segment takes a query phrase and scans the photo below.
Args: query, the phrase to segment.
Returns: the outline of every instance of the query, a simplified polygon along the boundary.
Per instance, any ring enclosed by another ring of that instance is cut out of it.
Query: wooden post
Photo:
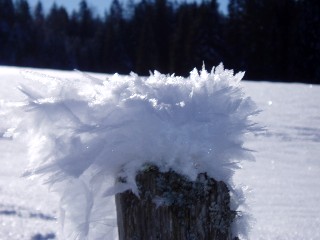
[[[231,224],[236,216],[236,212],[230,209],[230,198],[229,191],[225,183],[216,181],[208,176],[204,173],[198,175],[196,181],[192,182],[185,177],[178,174],[173,171],[165,172],[159,172],[158,168],[154,167],[148,167],[147,169],[138,173],[136,177],[139,193],[139,198],[130,191],[123,192],[116,195],[116,203],[119,234],[119,240],[231,240]]]

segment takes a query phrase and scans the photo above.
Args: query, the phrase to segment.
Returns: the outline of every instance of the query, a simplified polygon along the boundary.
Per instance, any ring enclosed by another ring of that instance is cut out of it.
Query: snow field
[[[258,108],[264,110],[258,117],[254,117],[254,121],[266,126],[269,130],[265,133],[259,133],[246,139],[245,147],[256,150],[254,154],[257,160],[256,162],[244,162],[242,170],[237,170],[233,182],[246,184],[253,189],[253,193],[248,195],[247,202],[250,208],[250,212],[256,220],[248,239],[319,239],[319,231],[317,227],[319,223],[319,192],[319,148],[319,87],[300,84],[283,84],[244,82],[243,85],[247,95],[252,97],[258,104]],[[49,233],[57,233],[59,227],[53,218],[58,216],[57,199],[55,195],[48,194],[46,189],[35,181],[27,181],[18,177],[23,170],[27,166],[25,142],[14,142],[7,139],[1,139],[1,157],[4,167],[0,177],[2,179],[0,189],[2,198],[1,203],[0,218],[4,224],[0,232],[0,238],[21,239],[30,239],[38,234],[44,237],[50,237]],[[18,83],[25,80],[17,68],[1,67],[0,72],[2,89],[0,93],[2,104],[1,116],[7,115],[4,100],[20,102],[26,98],[16,88]],[[114,229],[114,203],[98,202],[96,198],[94,202],[109,207],[105,212],[110,217],[101,224],[91,225],[96,227],[96,231],[105,230],[104,226],[110,226]],[[72,72],[32,70],[37,72],[64,78],[81,79],[78,73]],[[72,182],[78,190],[83,187],[82,183],[90,178],[90,174],[82,177],[81,181]],[[7,126],[8,119],[0,125],[2,131]],[[99,215],[96,211],[92,216],[99,220]],[[94,75],[101,79],[105,79],[104,75]],[[81,201],[91,202],[90,198]],[[33,80],[36,76],[31,73]],[[34,228],[41,225],[46,227]],[[68,226],[72,229],[76,226]],[[38,220],[37,224],[32,223]],[[19,228],[14,227],[19,224]],[[11,159],[15,159],[14,163]]]

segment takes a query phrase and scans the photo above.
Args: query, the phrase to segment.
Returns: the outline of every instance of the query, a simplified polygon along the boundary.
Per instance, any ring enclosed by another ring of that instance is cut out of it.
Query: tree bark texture
[[[116,195],[116,201],[119,236],[119,240],[232,240],[231,228],[231,224],[236,216],[236,212],[230,209],[230,196],[228,188],[224,182],[219,182],[209,177],[204,173],[198,175],[196,181],[190,181],[185,177],[180,175],[173,171],[165,172],[161,172],[155,167],[149,167],[137,174],[136,179],[139,192],[139,196],[137,196],[130,191],[126,191]]]

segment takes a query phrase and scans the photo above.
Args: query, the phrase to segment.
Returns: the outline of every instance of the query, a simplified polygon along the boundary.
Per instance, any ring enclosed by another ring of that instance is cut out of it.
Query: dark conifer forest
[[[222,62],[227,69],[246,71],[245,79],[290,82],[320,83],[320,0],[230,0],[227,14],[219,13],[217,0],[205,0],[195,3],[187,3],[164,0],[142,0],[137,2],[130,0],[124,4],[118,0],[113,0],[110,8],[103,17],[97,16],[84,0],[80,2],[78,9],[70,14],[61,6],[53,5],[48,13],[44,13],[41,3],[37,4],[35,8],[31,8],[26,0],[0,0],[0,65],[5,65],[35,67],[86,71],[127,74],[132,71],[142,75],[148,75],[150,70],[157,70],[164,73],[186,76],[195,67],[201,68],[203,61],[208,69]]]

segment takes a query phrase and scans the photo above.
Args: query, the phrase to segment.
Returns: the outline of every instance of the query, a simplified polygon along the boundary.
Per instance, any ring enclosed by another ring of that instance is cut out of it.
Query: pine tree
[[[45,51],[44,35],[45,33],[45,19],[46,21],[43,11],[43,7],[41,2],[38,2],[35,7],[35,9],[33,15],[34,29],[34,33],[33,37],[34,45],[37,46],[34,51],[33,55],[34,59],[34,66],[37,67],[45,67],[45,66],[42,60],[46,58]]]
[[[136,33],[134,33],[135,43],[134,50],[135,48],[134,65],[134,71],[140,74],[149,74],[149,71],[157,68],[158,62],[158,51],[156,41],[155,29],[153,24],[155,12],[154,7],[151,2],[149,2],[146,0],[142,0],[136,7],[132,26]]]
[[[15,20],[13,29],[13,33],[11,41],[12,46],[16,46],[12,49],[12,53],[14,56],[14,64],[19,66],[23,65],[28,66],[32,65],[33,60],[32,57],[35,47],[33,43],[33,21],[31,16],[29,4],[26,0],[20,0],[16,2],[15,9]]]
[[[194,65],[200,67],[203,61],[210,67],[218,65],[221,62],[223,62],[224,48],[225,50],[224,41],[222,37],[223,26],[222,28],[223,17],[218,10],[218,5],[216,0],[212,0],[208,1],[203,1],[199,8],[196,24],[194,27],[198,29],[194,39],[195,43],[194,48],[194,58],[195,60]]]
[[[0,0],[0,64],[12,64],[14,61],[14,56],[12,55],[13,47],[11,43],[10,42],[12,39],[12,33],[13,35],[12,28],[13,28],[15,15],[14,6],[11,0]]]
[[[223,39],[222,30],[223,17],[219,12],[216,0],[212,0],[210,1],[203,1],[199,6],[196,4],[189,5],[189,4],[183,6],[178,9],[177,16],[177,28],[173,40],[172,58],[173,58],[171,67],[173,72],[177,68],[178,72],[185,75],[194,67],[201,67],[204,61],[207,66],[213,66],[218,64],[223,61],[225,48]]]
[[[123,15],[123,8],[118,0],[113,0],[111,5],[109,14],[106,15],[104,26],[103,43],[102,47],[103,55],[103,64],[105,67],[105,71],[109,72],[130,73],[130,63],[128,55],[126,50],[125,41],[127,35],[125,31],[125,21]]]
[[[297,3],[297,10],[298,20],[295,27],[297,38],[296,48],[294,49],[296,53],[295,58],[294,68],[295,72],[298,76],[298,79],[303,79],[309,82],[320,84],[320,18],[320,2],[316,0],[298,0]]]
[[[241,70],[245,70],[246,63],[245,60],[246,51],[247,47],[247,43],[245,37],[245,27],[243,15],[244,15],[244,0],[230,0],[228,7],[228,13],[227,20],[225,25],[224,36],[226,40],[227,49],[225,55],[225,64],[231,68],[237,70],[237,71]]]
[[[155,0],[153,21],[152,24],[153,24],[155,43],[157,50],[157,64],[156,66],[158,71],[163,72],[169,72],[169,56],[170,40],[172,33],[173,28],[172,23],[173,19],[172,12],[172,8],[167,0]],[[151,52],[148,54],[152,54]]]
[[[232,64],[230,65],[237,70],[246,70],[246,77],[250,79],[282,79],[282,80],[290,78],[290,74],[291,70],[290,63],[292,55],[291,52],[294,47],[294,38],[293,31],[295,18],[294,9],[294,1],[290,0],[231,0],[229,6],[229,14],[226,35],[227,42],[230,47],[228,54],[227,62]]]
[[[172,39],[170,51],[170,71],[180,75],[186,75],[187,72],[191,70],[193,62],[192,51],[194,46],[191,39],[194,35],[194,31],[196,31],[196,27],[192,27],[195,19],[195,15],[197,10],[197,6],[195,2],[194,4],[181,4],[176,11],[176,21],[175,30],[173,34]]]
[[[67,41],[68,29],[69,17],[67,12],[65,8],[59,7],[54,3],[50,11],[46,21],[44,40],[44,45],[46,56],[50,56],[43,59],[43,60],[48,67],[56,68],[61,69],[65,69],[69,67],[68,55],[67,50]]]

